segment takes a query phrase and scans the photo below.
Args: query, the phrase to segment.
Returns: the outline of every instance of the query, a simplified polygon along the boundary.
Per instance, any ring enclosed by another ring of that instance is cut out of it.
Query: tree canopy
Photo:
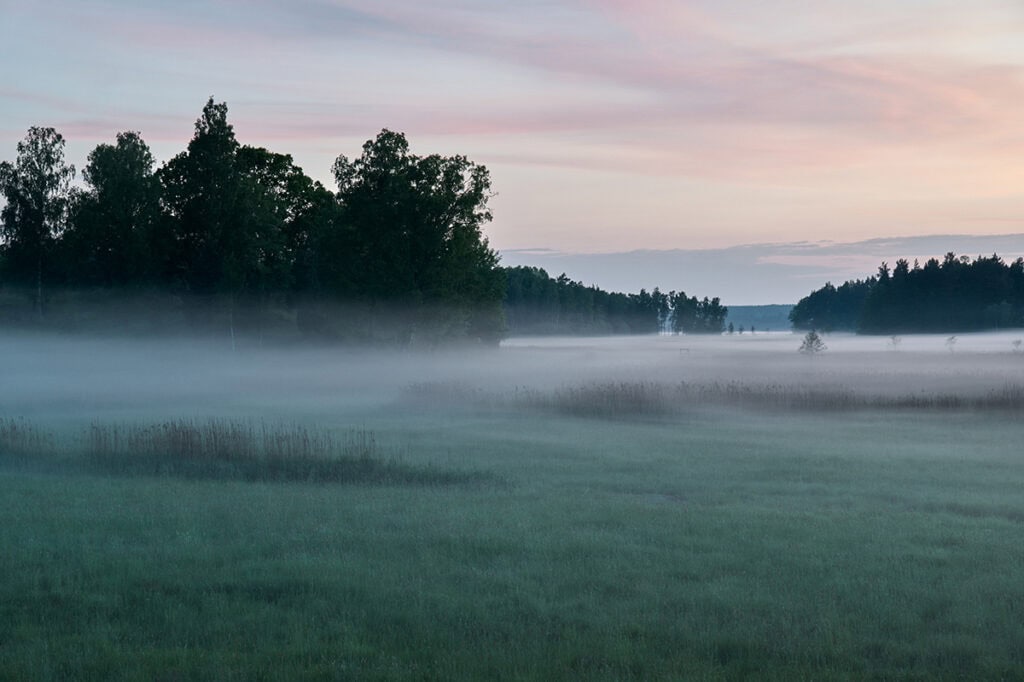
[[[883,261],[876,275],[864,280],[849,281],[837,288],[829,283],[800,300],[789,315],[794,327],[800,329],[845,330],[876,334],[971,331],[1024,325],[1024,259],[1019,258],[1008,265],[998,256],[970,258],[950,252],[941,260],[931,258],[923,266],[900,259],[892,269]]]
[[[65,139],[52,128],[32,127],[24,140],[18,143],[16,163],[0,162],[0,190],[6,202],[0,214],[0,237],[3,241],[4,277],[18,283],[29,286],[32,292],[32,306],[35,311],[41,314],[44,301],[42,296],[44,277],[48,278],[54,267],[53,259],[58,241],[66,229],[71,199],[71,182],[75,174],[75,167],[64,162]]]
[[[553,279],[541,268],[520,266],[505,269],[508,284],[505,296],[505,308],[510,331],[532,334],[577,333],[595,334],[628,333],[638,334],[668,331],[679,333],[722,333],[727,309],[717,299],[700,301],[695,297],[688,298],[684,292],[663,293],[657,288],[650,292],[642,289],[637,293],[614,293],[573,281],[564,273]]]
[[[225,104],[209,98],[202,110],[186,148],[158,167],[140,132],[126,131],[89,152],[81,188],[72,188],[75,169],[64,161],[64,138],[52,128],[32,128],[17,148],[17,161],[0,163],[0,190],[5,200],[0,219],[0,288],[26,292],[38,314],[57,291],[75,291],[75,309],[106,292],[161,296],[162,306],[182,311],[192,321],[216,326],[252,325],[261,330],[275,324],[332,338],[403,343],[465,338],[494,343],[508,330],[604,333],[721,332],[726,311],[717,298],[700,301],[675,292],[610,293],[532,268],[502,268],[482,229],[493,218],[488,203],[493,194],[488,169],[460,155],[415,154],[404,134],[385,129],[366,142],[356,158],[339,155],[333,165],[334,192],[308,177],[290,156],[238,142]]]

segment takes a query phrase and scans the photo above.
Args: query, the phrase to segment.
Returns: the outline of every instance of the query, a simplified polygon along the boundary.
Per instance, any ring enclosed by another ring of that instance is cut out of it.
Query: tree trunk
[[[37,314],[40,319],[43,317],[42,281],[42,259],[41,254],[37,254],[37,285],[35,294],[34,307]]]
[[[235,315],[235,296],[233,293],[230,297],[229,312],[229,320],[231,343],[232,353],[236,352],[235,329],[234,319]]]

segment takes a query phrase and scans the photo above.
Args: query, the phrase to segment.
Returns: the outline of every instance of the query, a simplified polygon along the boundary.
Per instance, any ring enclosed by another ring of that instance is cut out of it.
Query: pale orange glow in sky
[[[796,0],[527,0],[510,4],[481,0],[332,0],[183,2],[39,0],[31,3],[4,1],[0,33],[0,158],[12,158],[15,145],[30,125],[52,125],[66,134],[71,160],[81,165],[90,149],[124,129],[139,129],[162,161],[185,147],[197,114],[209,95],[227,102],[241,141],[293,154],[309,174],[329,184],[330,163],[338,154],[357,155],[362,142],[384,127],[406,132],[416,153],[461,153],[490,168],[496,192],[490,240],[500,250],[543,248],[579,253],[659,249],[715,248],[754,243],[826,240],[845,242],[888,236],[1024,233],[1024,6],[1017,0],[800,1]]]

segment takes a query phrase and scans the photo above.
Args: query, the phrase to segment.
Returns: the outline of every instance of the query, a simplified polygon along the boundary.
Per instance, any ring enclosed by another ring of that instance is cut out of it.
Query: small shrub
[[[815,330],[810,330],[805,336],[801,345],[798,349],[800,353],[811,356],[815,355],[827,350],[827,346]]]

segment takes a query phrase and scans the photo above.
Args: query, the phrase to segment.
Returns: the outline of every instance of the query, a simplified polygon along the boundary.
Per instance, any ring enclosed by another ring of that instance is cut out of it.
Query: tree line
[[[403,134],[385,130],[364,145],[360,158],[337,157],[332,169],[337,188],[334,193],[305,175],[290,156],[238,143],[225,105],[210,99],[205,105],[187,149],[156,169],[152,153],[137,131],[119,133],[114,144],[100,144],[89,155],[82,176],[85,187],[72,187],[75,169],[64,161],[64,138],[52,128],[33,127],[17,148],[17,161],[0,163],[0,191],[7,202],[0,213],[0,283],[27,292],[32,314],[41,318],[58,290],[160,291],[185,301],[185,315],[230,320],[232,325],[284,316],[307,331],[329,335],[372,338],[382,333],[406,337],[429,327],[432,334],[495,340],[503,331],[501,306],[505,283],[496,256],[480,229],[492,217],[486,205],[491,195],[489,171],[461,156],[414,155]],[[331,313],[330,305],[343,300],[348,306],[343,315]],[[402,324],[388,324],[400,312]]]
[[[640,334],[667,331],[679,333],[722,333],[728,309],[717,299],[689,297],[683,292],[662,292],[657,288],[650,292],[643,289],[634,294],[610,292],[569,279],[565,273],[553,279],[543,268],[520,266],[505,269],[506,279],[505,311],[510,331],[523,334]]]
[[[972,331],[1024,326],[1024,259],[1019,258],[1008,265],[998,256],[972,258],[949,252],[942,261],[931,258],[922,267],[916,260],[912,266],[906,259],[899,259],[892,270],[884,261],[875,275],[862,280],[850,280],[838,287],[829,283],[800,300],[790,313],[790,320],[796,329],[845,330],[871,334],[881,334]]]
[[[141,297],[149,314],[171,311],[190,325],[244,330],[289,329],[307,335],[347,340],[409,342],[468,338],[494,343],[509,331],[609,332],[719,331],[725,310],[716,299],[700,301],[672,293],[613,294],[528,268],[502,268],[481,229],[490,219],[491,182],[488,170],[462,156],[414,155],[404,135],[386,129],[364,144],[359,158],[337,157],[332,167],[334,191],[307,176],[290,156],[239,143],[228,119],[227,104],[208,99],[186,149],[159,167],[139,132],[119,132],[114,143],[98,145],[88,156],[80,186],[75,185],[76,168],[64,160],[65,139],[53,128],[33,127],[18,145],[16,161],[0,163],[0,294],[14,292],[26,305],[14,306],[0,296],[0,316],[25,322],[74,317],[112,295]]]

